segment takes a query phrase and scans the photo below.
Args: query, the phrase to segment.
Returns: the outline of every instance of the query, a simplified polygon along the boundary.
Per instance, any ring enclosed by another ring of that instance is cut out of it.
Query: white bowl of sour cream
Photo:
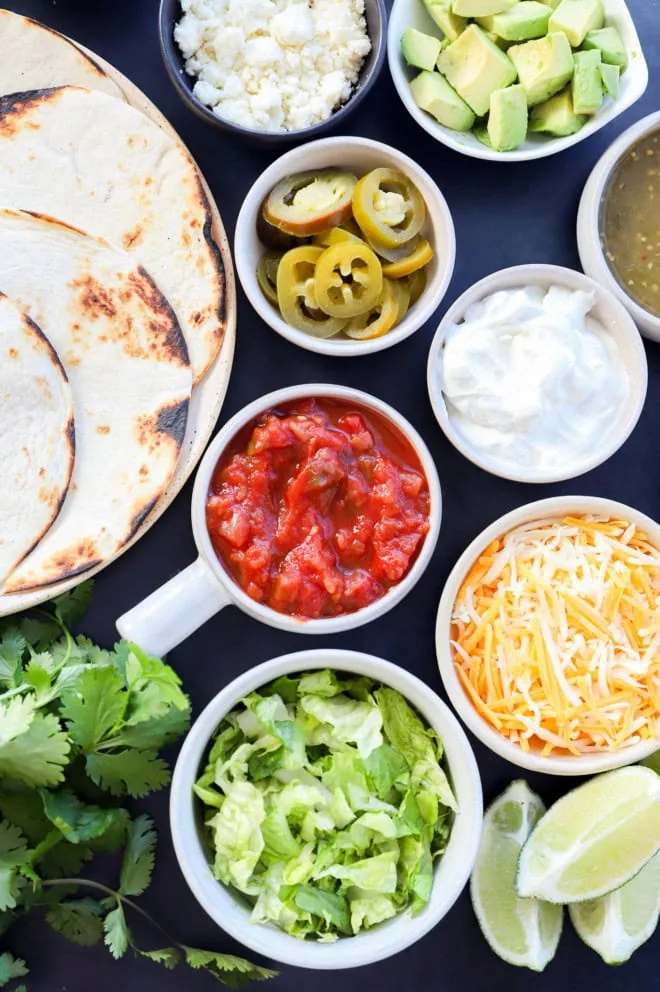
[[[432,341],[427,368],[428,391],[434,412],[445,435],[464,456],[490,473],[519,482],[548,483],[576,477],[603,463],[623,445],[639,419],[647,391],[647,360],[639,332],[623,305],[608,291],[580,272],[552,265],[536,264],[507,268],[489,275],[468,289],[446,313]]]

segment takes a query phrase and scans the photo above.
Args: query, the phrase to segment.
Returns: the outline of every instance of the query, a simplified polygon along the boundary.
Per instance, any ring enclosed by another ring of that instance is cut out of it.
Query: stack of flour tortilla
[[[0,313],[0,451],[3,457],[4,483],[0,497],[0,593],[32,591],[82,573],[114,556],[128,542],[164,493],[174,473],[184,437],[191,393],[213,364],[221,348],[225,327],[225,281],[220,254],[212,236],[210,208],[198,170],[183,146],[126,101],[120,87],[73,42],[29,19],[0,9]]]

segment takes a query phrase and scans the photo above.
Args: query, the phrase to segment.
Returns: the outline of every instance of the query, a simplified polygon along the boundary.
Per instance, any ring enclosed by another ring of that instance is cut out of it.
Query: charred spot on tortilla
[[[155,507],[158,501],[157,499],[152,499],[136,512],[132,518],[130,528],[122,546],[128,544],[133,538],[144,522]]]
[[[143,229],[141,225],[139,225],[131,231],[126,233],[122,239],[124,248],[129,250],[139,243],[143,236]]]
[[[99,434],[106,435],[111,433],[111,427],[108,425],[98,425],[96,428],[96,432]]]
[[[216,339],[221,343],[225,332],[226,310],[226,282],[225,271],[221,253],[213,234],[213,217],[208,197],[198,172],[196,176],[199,196],[205,215],[203,231],[204,238],[212,255],[214,266],[218,279],[217,315],[220,325],[216,327],[215,334]]]
[[[47,32],[76,50],[82,59],[97,72],[100,77],[105,78],[109,78],[107,74],[97,62],[77,45],[64,35],[59,32],[55,29],[37,20],[26,15],[23,15],[24,20],[37,28]]]
[[[13,347],[12,346],[9,350],[9,357],[12,359],[16,359],[19,357],[19,353],[17,349]]]
[[[18,210],[3,207],[2,212],[16,216],[20,216],[26,214],[36,219],[47,223],[56,225],[77,235],[88,237],[87,232],[71,224],[45,212],[35,211],[22,208]],[[109,247],[108,243],[103,238],[95,237],[98,242]]]
[[[9,135],[13,134],[34,109],[38,108],[43,101],[53,98],[61,87],[53,87],[35,90],[29,90],[6,95],[0,97],[0,130]],[[39,124],[32,122],[31,127],[40,128]]]
[[[173,309],[168,301],[144,267],[139,265],[136,272],[129,273],[128,281],[131,287],[146,306],[150,308],[155,315],[162,318],[162,322],[160,326],[153,320],[151,324],[151,329],[158,334],[159,350],[162,348],[167,357],[186,367],[190,365],[188,348],[177,317]]]
[[[32,319],[28,313],[25,313],[25,320],[37,336],[41,343],[49,354],[50,359],[58,368],[65,381],[68,382],[68,376],[65,368],[59,356],[53,347],[50,341],[36,322]],[[0,294],[3,299],[5,294]]]
[[[181,402],[164,407],[159,411],[157,419],[157,428],[160,433],[164,433],[168,435],[174,440],[178,447],[182,446],[185,434],[188,415],[189,403],[188,399]]]

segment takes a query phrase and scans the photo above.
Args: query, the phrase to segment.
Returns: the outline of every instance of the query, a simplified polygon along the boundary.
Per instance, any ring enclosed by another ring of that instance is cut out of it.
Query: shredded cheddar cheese
[[[536,521],[518,528],[492,543],[471,568],[457,596],[452,618],[453,662],[464,690],[481,716],[503,735],[527,751],[576,755],[616,749],[660,735],[660,551],[649,543],[647,536],[627,520],[570,516]]]

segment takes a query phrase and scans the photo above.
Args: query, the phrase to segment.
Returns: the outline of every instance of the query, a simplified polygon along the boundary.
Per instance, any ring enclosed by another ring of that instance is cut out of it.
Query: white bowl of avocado
[[[388,27],[388,58],[393,81],[404,104],[416,121],[437,140],[463,154],[490,160],[524,161],[552,155],[583,140],[617,117],[641,97],[648,83],[648,70],[632,17],[624,0],[395,0]]]

